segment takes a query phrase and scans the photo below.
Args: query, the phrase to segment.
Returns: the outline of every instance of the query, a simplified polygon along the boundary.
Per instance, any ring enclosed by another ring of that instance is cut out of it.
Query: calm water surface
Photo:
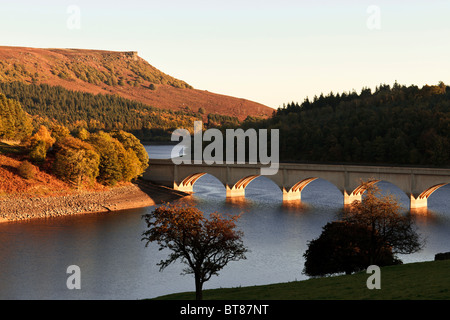
[[[145,226],[141,216],[155,208],[149,207],[118,212],[36,220],[0,224],[0,299],[135,299],[148,298],[175,292],[194,290],[193,276],[181,276],[183,265],[173,264],[160,273],[156,263],[167,256],[167,252],[158,250],[155,244],[146,248],[140,239]],[[204,285],[208,288],[246,286],[306,279],[302,272],[304,260],[302,256],[307,247],[307,242],[319,236],[324,225],[328,222],[334,220],[342,207],[343,197],[336,187],[326,181],[318,179],[310,184],[302,193],[303,204],[295,206],[283,206],[281,190],[267,178],[260,177],[251,182],[247,188],[245,201],[228,202],[225,197],[225,187],[211,175],[204,175],[194,186],[195,195],[182,200],[193,203],[201,210],[207,213],[217,211],[222,213],[243,214],[238,225],[244,232],[244,243],[250,250],[246,260],[229,263],[218,277],[214,277]],[[399,257],[405,262],[433,260],[436,253],[450,251],[450,187],[440,189],[429,198],[430,215],[416,218],[419,231],[427,240],[426,247],[419,253]],[[69,265],[78,265],[81,270],[81,290],[69,290],[65,284],[69,275],[66,271]],[[405,207],[409,206],[408,197],[392,184],[380,182],[381,190],[397,195]],[[152,158],[167,158],[170,153],[170,146],[153,146],[147,148]]]

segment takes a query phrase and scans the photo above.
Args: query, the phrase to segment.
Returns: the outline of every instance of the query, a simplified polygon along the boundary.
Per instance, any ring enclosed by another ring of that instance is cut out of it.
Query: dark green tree
[[[399,262],[394,257],[389,247],[376,235],[372,240],[370,231],[366,226],[342,221],[331,222],[324,226],[321,235],[308,243],[308,248],[304,254],[305,262],[303,272],[309,276],[323,276],[340,273],[344,273],[349,274],[366,269],[371,263],[369,256],[371,241],[376,241],[381,249],[380,258],[375,262],[379,266],[394,264]]]

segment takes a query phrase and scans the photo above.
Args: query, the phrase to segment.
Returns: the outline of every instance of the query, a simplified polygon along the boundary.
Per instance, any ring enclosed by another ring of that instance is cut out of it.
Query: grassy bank
[[[363,272],[351,275],[346,275],[331,277],[311,279],[303,281],[258,286],[204,290],[204,299],[219,300],[319,300],[325,300],[329,299],[340,300],[378,299],[389,300],[425,300],[429,299],[434,300],[450,299],[450,260],[404,264],[381,268],[381,290],[367,290],[366,282],[370,274]],[[195,292],[188,292],[168,295],[156,298],[164,300],[186,300],[195,299]]]

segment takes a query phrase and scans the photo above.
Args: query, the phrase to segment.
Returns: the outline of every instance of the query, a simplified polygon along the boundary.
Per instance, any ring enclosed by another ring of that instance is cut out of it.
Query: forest
[[[164,110],[153,107],[140,102],[124,98],[117,95],[92,94],[84,92],[68,90],[59,86],[52,86],[45,84],[28,84],[18,82],[0,82],[0,92],[10,99],[17,100],[26,112],[33,117],[33,127],[38,128],[41,124],[50,127],[55,124],[65,125],[71,131],[82,128],[92,132],[100,130],[122,130],[132,133],[142,141],[170,141],[172,131],[178,128],[192,129],[194,121],[205,119],[205,128],[216,127],[233,127],[240,124],[239,120],[235,117],[216,114],[205,114],[204,108],[199,108],[196,112],[189,107],[179,111]]]
[[[421,88],[414,85],[408,86],[401,85],[396,82],[392,86],[384,84],[377,86],[373,92],[370,88],[363,88],[359,94],[354,91],[346,93],[315,96],[312,100],[306,99],[301,103],[291,102],[278,109],[272,117],[266,120],[247,120],[242,123],[241,128],[263,128],[280,130],[280,160],[285,161],[336,163],[349,163],[428,166],[450,166],[450,90],[442,81],[437,85],[426,85]]]
[[[45,84],[28,84],[17,82],[0,82],[0,90],[7,98],[17,100],[26,112],[33,116],[34,128],[42,124],[48,126],[57,123],[65,126],[71,130],[78,128],[84,128],[90,131],[103,130],[123,130],[132,133],[140,139],[148,141],[170,140],[170,134],[175,128],[182,127],[191,128],[193,121],[203,118],[200,113],[189,110],[177,111],[163,110],[149,106],[140,102],[131,100],[115,95],[94,94],[78,91],[71,91],[59,86],[52,86]]]

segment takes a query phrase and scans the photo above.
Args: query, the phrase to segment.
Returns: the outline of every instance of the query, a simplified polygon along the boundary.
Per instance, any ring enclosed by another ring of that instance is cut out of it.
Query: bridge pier
[[[355,201],[361,201],[362,199],[362,195],[358,193],[357,194],[353,193],[353,192],[349,194],[345,191],[344,192],[344,204],[345,206],[350,205]]]
[[[173,189],[175,190],[184,192],[189,193],[193,193],[193,185],[185,185],[183,184],[177,185],[175,182],[174,185]]]
[[[244,197],[245,197],[245,188],[240,187],[242,188],[231,187],[231,189],[227,184],[226,187],[226,198]]]
[[[423,197],[419,196],[416,198],[411,194],[410,199],[410,209],[418,209],[427,208],[427,197]]]
[[[283,191],[282,189],[283,195],[283,202],[300,201],[301,201],[301,190],[297,190],[293,191],[291,188],[288,192],[283,186]]]

